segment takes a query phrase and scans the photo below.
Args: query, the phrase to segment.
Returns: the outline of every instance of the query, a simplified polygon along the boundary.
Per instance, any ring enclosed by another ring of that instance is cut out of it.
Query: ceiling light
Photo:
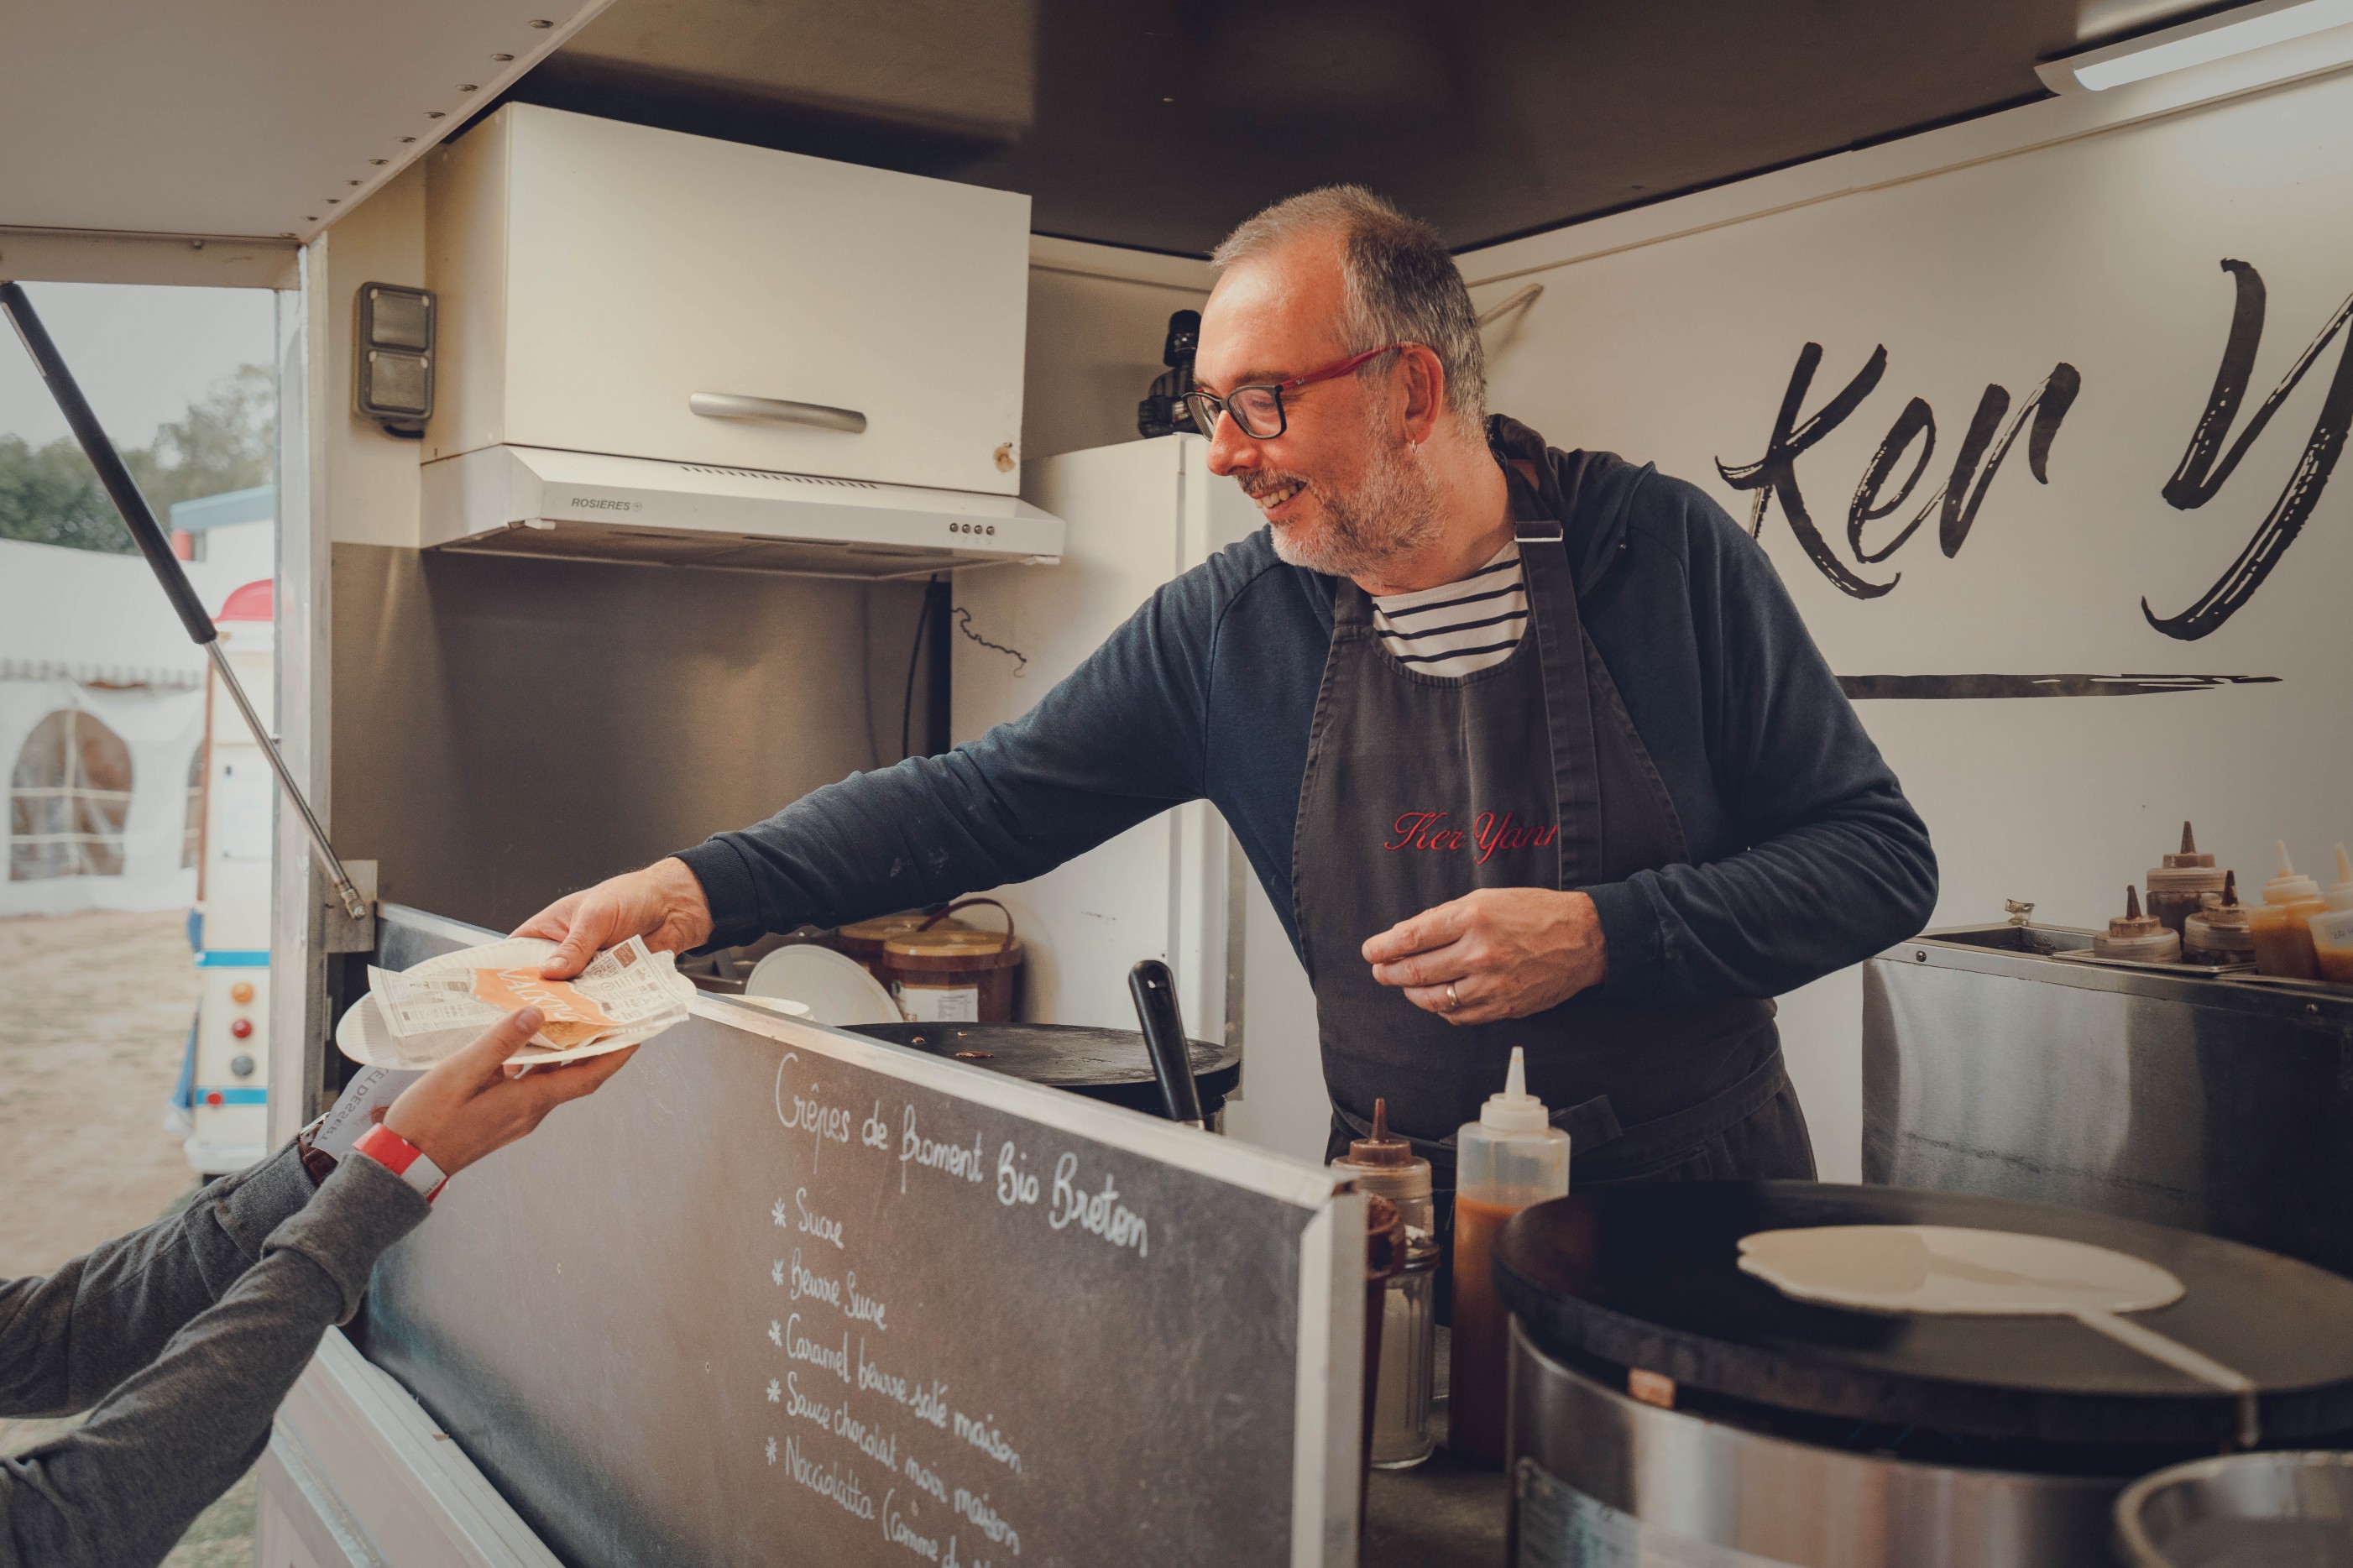
[[[2036,72],[2046,87],[2062,93],[2105,89],[2221,59],[2353,22],[2353,0],[2257,0],[2253,4],[2040,65]]]

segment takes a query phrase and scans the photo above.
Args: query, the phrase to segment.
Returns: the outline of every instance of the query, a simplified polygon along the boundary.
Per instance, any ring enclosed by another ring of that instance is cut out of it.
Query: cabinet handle
[[[853,434],[862,433],[867,426],[866,416],[860,411],[778,399],[729,394],[693,392],[688,399],[691,413],[704,417],[786,423]]]

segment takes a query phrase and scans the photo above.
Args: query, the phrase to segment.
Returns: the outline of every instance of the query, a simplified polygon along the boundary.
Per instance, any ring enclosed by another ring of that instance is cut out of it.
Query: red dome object
[[[249,1037],[253,1032],[253,1025],[251,1019],[240,1017],[233,1021],[230,1026],[232,1036],[240,1039]]]
[[[274,620],[273,582],[268,578],[243,584],[232,591],[215,617],[216,621],[268,622]]]

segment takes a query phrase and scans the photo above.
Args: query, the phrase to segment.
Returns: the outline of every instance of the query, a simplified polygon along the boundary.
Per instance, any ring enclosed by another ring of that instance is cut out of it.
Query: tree
[[[275,443],[275,387],[269,366],[247,365],[216,382],[178,420],[164,423],[148,447],[123,448],[122,460],[161,521],[175,502],[265,484],[272,478]],[[0,435],[0,537],[113,552],[131,552],[135,546],[76,442],[64,437],[37,448],[16,436]]]

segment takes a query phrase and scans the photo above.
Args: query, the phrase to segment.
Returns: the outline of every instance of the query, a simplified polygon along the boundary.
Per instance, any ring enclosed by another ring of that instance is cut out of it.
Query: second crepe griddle
[[[1071,1025],[953,1023],[889,1023],[849,1026],[849,1031],[1157,1115],[1165,1115],[1165,1107],[1140,1032]],[[1205,1111],[1212,1115],[1239,1082],[1240,1057],[1229,1049],[1197,1039],[1190,1041],[1192,1062]]]
[[[1526,1211],[1508,1224],[1496,1248],[1497,1289],[1541,1344],[1673,1378],[1679,1385],[1780,1411],[1918,1426],[1944,1432],[2076,1444],[2221,1444],[2237,1438],[2244,1415],[2237,1396],[2123,1346],[2071,1319],[1929,1316],[1862,1311],[1795,1300],[1737,1267],[1739,1237],[1758,1231],[1830,1225],[1935,1225],[2010,1231],[2079,1240],[2144,1259],[2173,1273],[2186,1288],[2180,1300],[2131,1317],[2251,1379],[2262,1443],[2280,1447],[2353,1428],[2353,1281],[2277,1254],[2179,1229],[2063,1207],[1976,1195],[1883,1187],[1775,1182],[1600,1186]]]

